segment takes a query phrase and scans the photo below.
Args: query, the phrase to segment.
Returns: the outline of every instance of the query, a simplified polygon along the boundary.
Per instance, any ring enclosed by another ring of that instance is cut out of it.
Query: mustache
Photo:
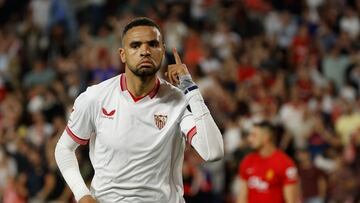
[[[151,63],[152,65],[156,65],[155,64],[154,60],[150,57],[143,57],[139,62],[137,65],[139,65],[145,62]]]

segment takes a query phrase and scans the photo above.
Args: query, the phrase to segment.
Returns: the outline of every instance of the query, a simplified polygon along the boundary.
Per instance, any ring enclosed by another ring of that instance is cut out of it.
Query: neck
[[[130,93],[136,97],[141,97],[146,95],[154,88],[156,81],[156,75],[151,76],[141,77],[135,75],[130,71],[125,71],[126,81],[127,88]]]
[[[275,146],[271,143],[267,144],[266,144],[261,148],[259,149],[258,153],[259,153],[261,157],[267,157],[269,156],[276,150]]]

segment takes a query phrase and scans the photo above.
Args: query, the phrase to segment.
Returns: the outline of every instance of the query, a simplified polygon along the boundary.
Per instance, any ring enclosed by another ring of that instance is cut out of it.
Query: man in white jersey
[[[205,161],[214,161],[223,157],[223,140],[220,132],[209,112],[197,87],[175,49],[174,54],[176,63],[168,66],[167,76],[172,84],[158,78],[156,74],[160,67],[165,51],[165,47],[160,29],[157,24],[147,18],[136,18],[126,25],[123,32],[122,41],[123,47],[119,49],[120,58],[125,64],[125,73],[90,87],[76,99],[68,124],[56,147],[55,154],[56,160],[63,176],[73,193],[76,200],[81,203],[92,202],[129,202],[180,203],[185,202],[183,198],[182,170],[185,142],[189,143]],[[81,176],[75,154],[75,150],[79,145],[88,143],[90,150],[89,154],[95,173],[89,190]]]

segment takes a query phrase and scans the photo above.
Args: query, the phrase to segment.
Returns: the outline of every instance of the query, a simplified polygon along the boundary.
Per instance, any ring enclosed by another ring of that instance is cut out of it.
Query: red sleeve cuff
[[[297,183],[299,181],[296,179],[294,180],[286,180],[284,183],[284,185],[293,184]]]
[[[191,144],[191,143],[193,136],[197,134],[197,130],[195,125],[194,127],[190,129],[186,136],[187,138],[188,143]]]
[[[89,139],[88,141],[88,139],[83,139],[74,134],[68,126],[67,125],[66,130],[67,134],[76,142],[81,145],[85,145],[88,144]]]

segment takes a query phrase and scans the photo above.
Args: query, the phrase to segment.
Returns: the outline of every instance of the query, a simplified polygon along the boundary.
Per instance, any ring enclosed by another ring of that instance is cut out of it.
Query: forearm
[[[237,200],[237,203],[248,203],[247,199],[240,196]]]
[[[293,183],[295,184],[290,184],[285,186],[284,189],[284,194],[285,202],[288,203],[298,203],[299,201],[299,195],[298,197],[299,193],[298,192],[299,188],[297,183]]]
[[[318,181],[319,195],[320,197],[325,198],[326,194],[327,185],[326,182],[325,178],[320,178]]]
[[[85,183],[81,175],[75,153],[75,149],[77,148],[78,144],[76,143],[64,132],[58,142],[56,146],[55,153],[55,158],[59,168],[65,180],[74,194],[76,200],[79,201],[82,197],[86,195],[90,195],[90,192]]]
[[[248,190],[247,185],[245,180],[241,179],[240,180],[240,189],[239,194],[237,198],[237,203],[248,203]]]
[[[191,109],[194,118],[197,134],[193,138],[191,142],[192,145],[202,158],[206,161],[214,161],[220,159],[224,156],[223,140],[220,131],[210,113],[198,89],[196,89],[186,94],[186,98]]]

